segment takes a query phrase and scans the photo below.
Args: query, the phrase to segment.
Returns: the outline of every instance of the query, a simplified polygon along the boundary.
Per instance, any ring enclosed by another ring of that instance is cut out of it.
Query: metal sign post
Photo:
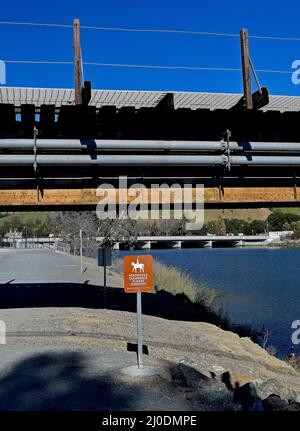
[[[106,257],[104,254],[104,272],[103,279],[104,295],[104,305],[106,309],[107,306],[107,291],[106,274],[106,267],[107,269],[106,261]]]
[[[150,293],[153,291],[154,283],[153,279],[152,256],[150,255],[146,255],[134,256],[130,255],[128,256],[124,256],[124,287],[125,293],[136,293],[137,301],[137,361],[138,369],[142,371],[141,369],[145,370],[143,362],[143,334],[141,293],[146,292]],[[149,368],[145,371],[149,372]]]
[[[112,264],[112,253],[111,248],[107,247],[102,248],[98,249],[98,266],[104,267],[103,268],[103,278],[104,298],[104,305],[106,308],[107,304],[107,275],[106,270],[107,266],[111,266]]]
[[[142,311],[141,296],[141,292],[137,292],[137,330],[138,350],[138,368],[143,368],[143,336],[142,317]]]
[[[81,273],[82,275],[83,273],[83,249],[82,234],[82,229],[80,229],[80,256]]]

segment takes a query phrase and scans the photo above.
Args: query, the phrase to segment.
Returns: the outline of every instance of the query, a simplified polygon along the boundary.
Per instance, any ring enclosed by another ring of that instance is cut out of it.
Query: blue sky
[[[78,17],[83,25],[93,25],[111,27],[155,28],[192,30],[199,31],[238,33],[242,27],[247,27],[251,35],[263,35],[300,37],[300,3],[295,1],[242,1],[160,0],[62,1],[15,1],[1,3],[0,21],[14,21],[71,24],[74,17]],[[82,29],[81,36],[83,60],[89,62],[150,64],[161,65],[180,65],[212,67],[240,68],[240,55],[239,38],[232,38],[168,34],[134,33],[88,30]],[[152,70],[115,68],[105,68],[90,66],[84,66],[85,79],[91,80],[94,88],[225,92],[242,92],[242,87],[240,72]],[[72,29],[0,25],[0,60],[53,60],[72,61]],[[7,86],[51,87],[68,88],[73,87],[73,69],[71,65],[31,65],[7,64]],[[251,57],[257,69],[291,70],[291,63],[296,59],[300,59],[300,41],[281,41],[250,39]],[[259,73],[260,85],[267,86],[272,94],[293,95],[300,95],[300,85],[294,85],[291,81],[291,75]]]

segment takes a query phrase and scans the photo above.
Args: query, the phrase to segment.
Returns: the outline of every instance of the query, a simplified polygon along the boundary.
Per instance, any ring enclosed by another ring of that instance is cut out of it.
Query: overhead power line
[[[66,65],[72,64],[73,66],[73,62],[71,61],[48,61],[40,60],[42,61],[36,60],[1,60],[6,63],[25,64],[53,64],[57,65],[62,64],[68,64]]]
[[[233,37],[239,37],[239,34],[228,33],[212,32],[197,31],[169,29],[145,29],[129,28],[107,27],[91,26],[87,26],[81,25],[82,30],[83,29],[98,30],[103,31],[107,31],[128,32],[151,33],[167,33],[184,34],[189,35],[210,36]]]
[[[212,67],[191,66],[177,65],[156,65],[136,64],[114,63],[87,62],[86,62],[83,62],[83,65],[91,66],[106,67],[134,68],[153,69],[176,70],[184,70],[207,71],[215,71],[240,72],[241,68]],[[73,65],[73,61],[55,61],[33,60],[1,60],[6,63],[21,64],[26,64],[65,65]],[[263,69],[256,69],[255,68],[256,72],[263,73],[290,74],[294,71],[283,70]]]
[[[284,41],[300,41],[300,37],[290,37],[272,36],[265,36],[249,35],[248,38],[257,39],[275,40]]]
[[[184,70],[215,71],[239,71],[242,69],[238,68],[231,68],[213,67],[209,67],[187,66],[181,66],[173,65],[175,66],[161,65],[156,65],[134,64],[111,63],[84,62],[85,65],[105,67],[116,67],[135,68],[154,69],[177,70]]]
[[[71,28],[74,26],[67,24],[43,23],[25,22],[4,21],[3,21],[0,21],[0,25],[11,25],[30,26],[51,27],[58,27],[67,28]]]
[[[230,37],[240,37],[239,33],[212,32],[202,31],[198,31],[175,29],[166,29],[134,28],[112,27],[80,25],[81,29],[95,30],[104,31],[127,32],[148,33],[160,33],[179,34],[205,36]],[[73,25],[69,24],[44,23],[28,22],[1,21],[0,20],[0,25],[13,25],[26,26],[49,27],[64,28],[68,28],[72,29]],[[254,39],[279,40],[277,41],[300,41],[300,37],[270,36],[250,35],[247,37]]]
[[[187,66],[177,66],[155,65],[133,64],[104,63],[86,62],[83,64],[92,66],[111,67],[117,67],[136,68],[155,69],[178,70],[213,71],[229,71],[227,72],[233,71],[240,72],[242,68],[236,68],[214,67],[209,67]],[[256,72],[265,73],[291,74],[293,71],[282,70],[262,69],[255,69]]]
[[[83,29],[99,30],[106,31],[133,32],[150,33],[170,33],[192,35],[207,36],[230,37],[235,37],[239,38],[241,34],[237,33],[210,32],[202,31],[176,30],[177,29],[145,29],[129,28],[107,27],[91,26],[87,26],[81,25],[82,30]],[[300,37],[289,37],[273,36],[269,36],[249,35],[248,38],[259,39],[279,40],[286,41],[300,41]]]

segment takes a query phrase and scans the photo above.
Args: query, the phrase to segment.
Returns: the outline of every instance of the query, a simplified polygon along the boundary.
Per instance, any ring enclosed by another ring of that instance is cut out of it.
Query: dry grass
[[[117,258],[113,259],[113,261],[112,266],[113,270],[119,274],[123,274],[123,259],[121,258]]]
[[[210,288],[205,285],[200,285],[188,274],[174,267],[165,265],[157,261],[154,261],[154,272],[155,288],[157,291],[162,290],[166,291],[174,295],[183,294],[193,303],[201,304],[208,308],[210,308],[217,296],[217,292],[213,289]]]
[[[232,209],[209,209],[205,210],[204,215],[205,223],[206,223],[220,219],[241,219],[250,222],[254,220],[266,220],[271,213],[270,209],[264,208],[236,208]]]
[[[300,356],[293,356],[295,357],[288,358],[286,362],[293,367],[296,371],[300,372]]]
[[[156,291],[165,291],[174,295],[185,295],[192,303],[201,304],[207,309],[211,308],[213,303],[218,296],[217,291],[204,285],[200,285],[188,274],[174,267],[166,265],[154,260],[154,282]],[[123,263],[122,259],[115,259],[113,266],[116,272],[121,273],[123,272]]]
[[[43,212],[39,211],[35,212],[31,211],[32,212],[27,212],[23,213],[19,212],[9,213],[0,219],[0,226],[2,226],[5,222],[9,223],[14,216],[17,216],[21,221],[21,223],[25,224],[29,222],[34,222],[38,219],[42,221],[43,222],[45,222],[49,214],[52,214],[49,212]]]
[[[174,296],[179,295],[184,302],[188,301],[197,307],[202,320],[218,326],[225,330],[233,331],[241,337],[250,337],[253,342],[259,343],[259,333],[247,325],[243,324],[233,325],[227,315],[220,309],[218,309],[216,300],[220,298],[221,294],[215,289],[211,288],[204,284],[199,284],[187,273],[175,267],[166,265],[154,260],[154,277],[155,291],[166,292]],[[123,273],[123,259],[115,259],[113,262],[113,268],[119,275]]]

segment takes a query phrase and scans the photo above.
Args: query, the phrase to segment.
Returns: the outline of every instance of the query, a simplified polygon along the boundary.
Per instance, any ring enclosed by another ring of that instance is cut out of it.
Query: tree
[[[269,230],[278,231],[284,230],[283,226],[287,223],[291,226],[292,222],[295,222],[300,221],[300,216],[296,214],[289,213],[285,213],[278,211],[274,211],[273,213],[269,215],[268,220],[269,226]]]
[[[226,227],[224,219],[220,217],[215,222],[215,231],[214,233],[218,235],[225,235],[226,233]]]
[[[22,231],[22,223],[19,216],[15,215],[13,215],[10,219],[8,223],[11,229],[11,230],[16,231]]]
[[[300,221],[295,221],[290,224],[290,229],[284,229],[287,230],[291,230],[291,229],[295,231],[300,230]]]
[[[264,233],[266,229],[266,225],[265,221],[261,220],[254,220],[250,223],[250,227],[253,233],[253,234],[257,235],[258,234]]]
[[[70,211],[59,213],[52,222],[53,231],[65,241],[69,243],[71,247],[71,251],[75,254],[79,254],[80,244],[80,240],[79,231],[82,230],[83,248],[87,254],[94,254],[98,247],[112,246],[115,243],[121,241],[130,247],[136,242],[137,234],[137,223],[135,220],[119,219],[98,219],[95,213],[91,211],[74,212]]]
[[[0,226],[0,237],[3,237],[7,232],[5,224],[4,224]]]
[[[128,247],[131,248],[135,243],[138,235],[137,224],[137,220],[125,219],[105,219],[103,220],[98,220],[98,235],[102,237],[102,240],[97,242],[99,247],[111,246],[115,243],[121,241]]]
[[[88,253],[96,251],[97,245],[96,239],[97,233],[97,219],[94,212],[82,211],[78,212],[74,211],[65,211],[57,214],[52,221],[52,226],[57,235],[61,237],[63,241],[68,242],[71,247],[71,251],[75,254],[79,254],[80,244],[80,238],[79,236],[80,228],[83,232],[83,240],[84,248]]]
[[[299,240],[300,238],[300,230],[297,230],[293,233],[292,238],[294,240]]]

